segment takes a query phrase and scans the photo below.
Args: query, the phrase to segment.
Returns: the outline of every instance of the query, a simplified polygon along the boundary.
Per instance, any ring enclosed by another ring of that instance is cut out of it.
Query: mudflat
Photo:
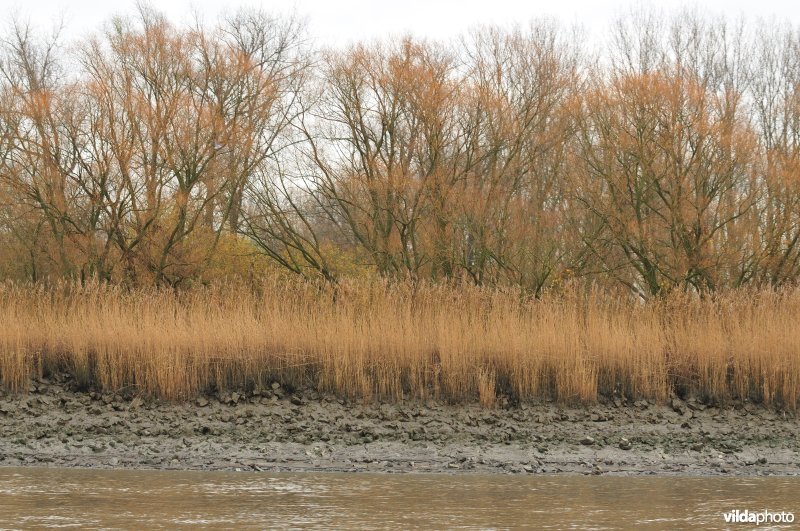
[[[793,412],[745,403],[713,404],[694,399],[673,398],[664,403],[608,397],[593,405],[571,407],[554,403],[499,404],[496,408],[404,400],[388,403],[348,401],[311,390],[286,389],[276,382],[264,389],[216,393],[178,404],[140,397],[131,389],[110,393],[75,390],[74,382],[66,375],[32,381],[27,394],[0,393],[0,466],[41,466],[158,469],[484,473],[548,473],[638,475],[800,475],[800,421]]]

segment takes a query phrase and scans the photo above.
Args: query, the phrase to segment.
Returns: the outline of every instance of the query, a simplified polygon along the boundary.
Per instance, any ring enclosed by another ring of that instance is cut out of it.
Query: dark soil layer
[[[668,474],[800,475],[800,421],[793,413],[742,403],[722,407],[677,399],[661,406],[645,401],[608,400],[593,406],[569,407],[548,403],[489,409],[474,405],[421,404],[410,400],[386,405],[348,402],[311,391],[288,392],[276,383],[272,388],[245,393],[223,393],[180,404],[145,399],[124,393],[109,394],[75,391],[68,377],[32,382],[28,394],[0,394],[0,465],[229,470],[306,471],[558,473],[635,475]]]

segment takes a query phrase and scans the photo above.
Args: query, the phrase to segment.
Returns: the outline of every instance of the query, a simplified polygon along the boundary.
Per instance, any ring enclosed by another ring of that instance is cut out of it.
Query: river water
[[[199,472],[12,468],[0,468],[0,528],[134,528],[138,529],[307,527],[360,529],[461,528],[615,529],[622,528],[680,529],[685,528],[751,528],[743,524],[725,524],[723,511],[794,511],[800,519],[800,479],[786,478],[517,476],[503,475],[420,475],[319,473]]]

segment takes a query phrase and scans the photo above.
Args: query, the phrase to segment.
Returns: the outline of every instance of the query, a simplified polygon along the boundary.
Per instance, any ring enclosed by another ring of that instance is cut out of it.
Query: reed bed
[[[345,397],[384,400],[406,398],[435,399],[453,402],[476,401],[491,407],[500,396],[519,401],[551,399],[567,402],[591,402],[601,395],[666,399],[673,393],[720,401],[744,399],[795,408],[800,392],[800,330],[795,321],[800,312],[800,290],[730,292],[703,299],[682,294],[646,304],[597,292],[567,292],[532,301],[519,291],[435,284],[401,284],[378,281],[345,281],[336,286],[281,279],[254,286],[223,285],[180,292],[154,289],[127,290],[117,286],[64,284],[53,286],[0,284],[0,385],[15,392],[26,389],[30,378],[66,371],[83,387],[114,391],[130,389],[175,401],[216,390],[265,386],[276,380],[288,386],[308,386]]]

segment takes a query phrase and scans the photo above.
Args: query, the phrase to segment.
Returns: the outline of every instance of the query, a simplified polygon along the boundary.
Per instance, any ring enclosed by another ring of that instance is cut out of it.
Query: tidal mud
[[[745,403],[718,405],[674,398],[663,405],[644,400],[603,399],[596,405],[572,407],[547,402],[489,409],[476,405],[453,405],[405,400],[393,403],[368,403],[347,401],[310,390],[287,390],[276,383],[266,389],[218,393],[180,404],[140,397],[130,390],[110,394],[77,390],[68,376],[33,381],[27,394],[0,393],[0,466],[41,466],[117,468],[285,471],[327,471],[481,473],[548,473],[638,475],[800,475],[800,421],[793,412]]]

